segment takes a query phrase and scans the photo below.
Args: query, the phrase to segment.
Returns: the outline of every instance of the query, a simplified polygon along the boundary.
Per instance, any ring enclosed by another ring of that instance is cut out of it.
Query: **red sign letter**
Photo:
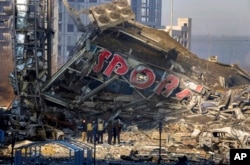
[[[119,75],[123,75],[127,73],[128,71],[128,66],[126,62],[120,55],[116,54],[114,56],[107,67],[103,73],[105,75],[109,77],[110,77],[112,72],[114,71],[115,73]]]
[[[178,100],[182,100],[182,99],[190,97],[192,93],[191,92],[189,89],[185,89],[181,91],[177,93],[176,92],[176,96]]]
[[[98,57],[98,63],[93,67],[93,71],[97,73],[101,71],[103,67],[104,63],[104,60],[109,58],[112,54],[110,51],[106,50],[105,50],[103,51],[102,51]]]
[[[144,89],[149,87],[153,84],[155,80],[155,76],[154,72],[150,69],[143,66],[138,66],[131,72],[130,77],[130,81],[131,85],[132,85],[139,89]]]
[[[167,79],[165,79],[158,84],[154,90],[157,95],[160,95],[161,94],[166,97],[169,97],[172,93],[179,85],[179,79],[173,75],[169,75],[165,78]],[[164,87],[165,89],[163,92]]]

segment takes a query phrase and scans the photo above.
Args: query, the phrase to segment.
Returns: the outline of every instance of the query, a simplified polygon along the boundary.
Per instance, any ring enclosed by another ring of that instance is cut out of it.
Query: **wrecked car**
[[[199,145],[202,147],[208,147],[212,150],[215,151],[217,150],[222,153],[228,151],[229,151],[230,148],[235,148],[233,149],[240,148],[245,148],[249,147],[249,140],[250,134],[247,132],[236,128],[230,127],[224,127],[222,128],[212,129],[205,131],[201,132],[201,133],[199,136]]]
[[[48,125],[36,124],[30,124],[29,126],[28,124],[26,135],[27,138],[33,140],[45,140],[49,139],[54,140],[63,140],[64,138],[64,132],[60,130]]]

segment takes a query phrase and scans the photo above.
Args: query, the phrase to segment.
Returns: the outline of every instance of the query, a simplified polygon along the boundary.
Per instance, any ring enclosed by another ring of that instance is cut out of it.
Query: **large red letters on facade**
[[[124,75],[128,72],[129,68],[128,64],[127,64],[126,60],[119,55],[115,53],[111,59],[112,53],[106,49],[99,54],[97,64],[93,67],[93,71],[97,73],[102,71],[105,61],[109,62],[103,73],[105,76],[110,77],[112,73],[113,72],[118,75]],[[151,87],[155,82],[156,76],[153,70],[144,66],[140,65],[136,67],[131,71],[129,80],[130,84],[136,88],[141,89],[145,89]],[[179,78],[171,74],[169,74],[162,80],[157,84],[154,90],[154,92],[158,95],[163,95],[164,97],[168,97],[172,94],[174,90],[178,88],[180,83]],[[191,96],[192,92],[188,89],[185,89],[175,94],[179,100],[181,100]],[[196,91],[199,92],[201,91],[203,87],[199,85]]]
[[[151,86],[152,86],[155,81],[155,75],[152,69],[147,68],[143,66],[138,66],[134,69],[133,70],[130,75],[130,84],[135,87],[139,89],[145,89]],[[140,79],[138,79],[138,74],[142,75],[144,77]]]
[[[169,74],[171,75],[169,75],[157,85],[155,90],[154,90],[157,95],[160,95],[161,94],[166,97],[169,97],[172,93],[179,85],[179,78],[176,77],[176,76]]]
[[[98,57],[97,64],[93,67],[93,71],[97,73],[101,71],[104,65],[105,59],[107,60],[111,57],[112,53],[109,51],[105,50],[101,52]]]
[[[129,68],[126,61],[119,55],[118,54],[114,54],[113,58],[112,59],[104,71],[103,74],[109,77],[110,77],[113,71],[117,74],[120,75],[124,75],[128,72]]]
[[[119,55],[118,54],[114,54],[114,55],[106,68],[103,73],[105,75],[109,77],[110,77],[113,71],[117,74],[119,75],[123,75],[127,73],[128,69],[129,69],[127,64],[125,60]],[[93,71],[97,73],[101,71],[103,68],[105,60],[108,60],[112,55],[111,51],[105,50],[99,54],[97,64],[93,67]]]

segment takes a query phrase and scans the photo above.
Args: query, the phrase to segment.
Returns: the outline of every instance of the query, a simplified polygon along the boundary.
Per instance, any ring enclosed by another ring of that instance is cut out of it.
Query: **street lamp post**
[[[161,142],[162,128],[162,120],[159,120],[159,151],[158,164],[160,164],[162,159],[161,154]]]
[[[94,165],[96,165],[96,148],[97,134],[97,129],[98,119],[95,119],[95,121],[93,127],[93,133],[94,139],[93,137],[94,141]]]
[[[163,123],[166,113],[166,111],[164,105],[162,103],[158,103],[156,106],[157,109],[158,107],[158,111],[157,120],[159,123],[159,153],[158,160],[158,164],[161,164],[162,158],[161,154],[161,150],[162,144],[161,146],[162,136],[162,127]]]
[[[170,34],[171,38],[173,34],[172,35],[173,31],[173,0],[169,0],[171,1],[171,9],[170,18],[171,16],[170,20],[171,18],[170,29]]]
[[[14,131],[12,131],[11,137],[12,135],[11,148],[12,146],[11,151],[11,165],[13,165],[14,161],[14,148],[16,139],[16,135]]]

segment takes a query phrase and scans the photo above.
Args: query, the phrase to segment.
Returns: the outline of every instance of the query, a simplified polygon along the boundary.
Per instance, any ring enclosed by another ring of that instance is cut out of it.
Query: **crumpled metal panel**
[[[42,57],[43,55],[41,51],[37,51],[37,55],[36,53],[37,57]]]
[[[25,67],[25,63],[23,63],[16,65],[17,72],[18,71],[22,71]]]
[[[24,44],[25,43],[25,39],[26,35],[22,33],[17,33],[16,36],[16,42],[19,44]]]
[[[22,60],[24,57],[24,45],[17,45],[16,48],[16,59],[18,60]]]
[[[33,59],[31,58],[27,58],[26,61],[25,65],[29,68],[31,68],[33,65]]]

